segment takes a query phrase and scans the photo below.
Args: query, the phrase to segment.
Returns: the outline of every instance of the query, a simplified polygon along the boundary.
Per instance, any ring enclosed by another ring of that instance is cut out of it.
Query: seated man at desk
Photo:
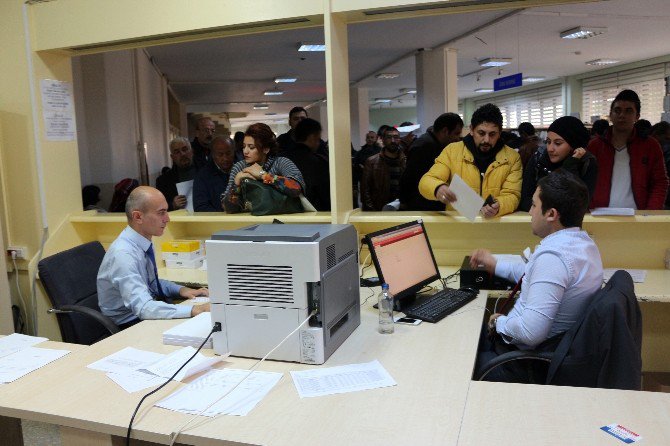
[[[173,297],[192,298],[199,296],[208,296],[208,289],[194,289],[179,286],[169,281],[158,279],[155,257],[151,240],[153,236],[161,236],[169,220],[167,201],[161,192],[154,188],[146,186],[141,186],[132,191],[128,198],[125,208],[128,224],[106,253],[97,275],[97,286],[99,306],[103,314],[110,317],[122,330],[145,319],[158,319],[187,318],[209,310],[209,304],[191,306],[187,305],[176,305],[169,303]]]
[[[560,169],[540,180],[532,199],[530,212],[532,233],[542,239],[539,245],[525,263],[498,261],[489,251],[481,249],[472,252],[471,265],[483,265],[489,273],[517,282],[523,278],[520,296],[508,315],[496,313],[491,315],[488,322],[488,330],[493,339],[493,343],[483,335],[477,363],[478,368],[496,356],[512,349],[532,349],[544,342],[567,331],[588,305],[594,295],[601,287],[603,279],[603,269],[599,250],[587,233],[581,229],[583,218],[588,208],[589,198],[587,188],[581,180],[572,174]],[[516,381],[519,371],[510,366],[496,369],[496,376],[488,376],[490,381]]]

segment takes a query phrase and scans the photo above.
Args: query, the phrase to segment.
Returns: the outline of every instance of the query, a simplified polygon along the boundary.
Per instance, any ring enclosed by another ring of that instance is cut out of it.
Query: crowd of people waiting
[[[541,141],[533,125],[527,122],[518,125],[519,136],[503,130],[503,116],[495,104],[486,104],[473,113],[467,134],[462,138],[464,123],[456,113],[443,113],[423,135],[416,137],[410,132],[402,136],[397,128],[384,125],[377,132],[369,131],[365,137],[365,144],[358,150],[351,149],[354,208],[360,207],[365,211],[400,210],[439,211],[450,208],[457,197],[449,187],[455,174],[487,200],[481,210],[482,217],[488,218],[505,215],[517,210],[528,211],[539,180],[558,169],[571,173],[583,181],[589,192],[590,208],[605,207],[644,209],[670,209],[667,172],[670,167],[670,123],[662,121],[654,125],[640,118],[640,99],[633,90],[622,90],[611,104],[609,120],[597,120],[589,131],[578,118],[567,116],[556,119],[548,128],[545,141]],[[172,167],[164,168],[155,185],[165,196],[170,211],[187,207],[187,196],[178,194],[177,183],[193,180],[192,206],[196,212],[244,212],[246,204],[240,198],[241,186],[245,179],[260,181],[288,197],[304,196],[317,211],[330,211],[330,175],[327,143],[322,139],[322,128],[319,122],[309,118],[305,108],[295,106],[289,113],[289,131],[276,137],[267,124],[255,123],[232,138],[216,135],[214,122],[207,117],[197,120],[194,141],[181,137],[173,139],[169,145]],[[87,186],[84,191],[85,204],[93,210],[99,191],[96,186]]]

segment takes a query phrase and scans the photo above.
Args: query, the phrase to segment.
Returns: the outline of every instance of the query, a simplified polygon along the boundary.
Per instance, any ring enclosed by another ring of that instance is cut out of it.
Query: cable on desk
[[[19,281],[19,270],[16,261],[16,251],[12,251],[11,256],[14,269],[14,273],[16,282],[16,286],[19,297],[19,301],[21,304],[23,312],[27,319],[28,315],[27,310],[28,306],[22,293]],[[19,316],[21,315],[19,310]]]
[[[197,355],[211,336],[214,333],[222,330],[221,323],[215,323],[212,329],[193,355],[186,361],[182,365],[168,380],[157,388],[150,392],[144,395],[138,404],[130,420],[127,432],[126,439],[126,446],[130,446],[130,437],[133,423],[139,409],[142,404],[146,398],[159,391],[175,378],[178,373]]]
[[[168,446],[173,446],[175,443],[178,436],[188,425],[214,405],[220,401],[233,391],[251,375],[260,365],[266,359],[286,341],[292,336],[306,323],[316,314],[316,310],[312,310],[308,317],[304,320],[290,333],[278,344],[272,349],[262,358],[253,365],[245,376],[234,386],[220,397],[191,418],[179,428],[176,432],[172,432],[170,436],[171,440]],[[219,417],[217,416],[210,419],[210,421]]]

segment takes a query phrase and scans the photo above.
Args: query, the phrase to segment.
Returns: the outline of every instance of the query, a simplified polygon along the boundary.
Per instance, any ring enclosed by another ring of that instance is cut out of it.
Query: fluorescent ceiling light
[[[299,44],[298,51],[303,52],[321,52],[325,51],[325,44],[309,42],[300,42]]]
[[[265,96],[275,96],[282,95],[285,93],[281,90],[268,90],[264,91],[264,93]]]
[[[539,82],[545,80],[545,77],[541,76],[529,76],[527,77],[523,77],[523,82],[533,83],[534,82]]]
[[[495,91],[491,88],[480,88],[473,90],[477,93],[487,93]]]
[[[511,58],[487,58],[479,61],[479,65],[483,67],[498,67],[505,66],[510,64],[512,60]]]
[[[415,94],[417,93],[417,89],[415,88],[404,88],[399,91],[403,94]]]
[[[376,103],[391,103],[392,101],[392,99],[384,98],[377,98],[373,101]]]
[[[399,77],[400,74],[398,73],[377,73],[379,74],[375,75],[375,78],[380,79],[393,79]]]
[[[585,39],[599,35],[607,32],[607,27],[592,27],[581,26],[564,31],[560,33],[560,37],[564,39]]]
[[[589,65],[598,66],[603,66],[615,64],[620,62],[619,60],[609,59],[597,59],[585,62],[585,64]]]
[[[267,104],[255,104],[253,107],[254,110],[265,110],[269,109],[269,105]]]
[[[265,113],[266,116],[270,116],[277,115],[277,113],[275,112],[269,112]]]
[[[273,79],[275,83],[293,83],[297,81],[297,77],[277,77]]]

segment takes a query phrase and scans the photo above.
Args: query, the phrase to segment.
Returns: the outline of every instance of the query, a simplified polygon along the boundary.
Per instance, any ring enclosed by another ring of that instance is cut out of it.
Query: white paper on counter
[[[28,347],[13,354],[0,358],[0,382],[5,383],[11,382],[24,376],[31,372],[36,370],[70,353],[70,351],[32,347]]]
[[[17,352],[26,348],[48,340],[48,338],[30,336],[18,333],[14,333],[7,336],[0,338],[0,358]]]
[[[127,347],[117,352],[86,366],[89,368],[102,371],[122,374],[134,372],[136,370],[152,364],[165,357],[166,355],[149,351],[141,350],[130,347]]]
[[[321,396],[365,390],[398,385],[377,359],[368,363],[346,365],[328,368],[318,368],[302,371],[290,371],[292,377],[300,398]]]

